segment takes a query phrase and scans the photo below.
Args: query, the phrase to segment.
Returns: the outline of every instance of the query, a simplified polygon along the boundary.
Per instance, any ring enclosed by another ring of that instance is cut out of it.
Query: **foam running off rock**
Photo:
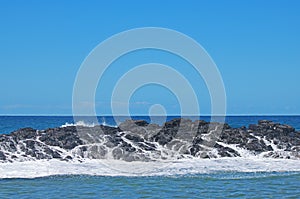
[[[104,160],[108,161],[115,160],[126,162],[143,162],[172,161],[179,160],[202,159],[235,158],[233,157],[250,158],[264,158],[287,159],[300,160],[300,132],[290,126],[263,120],[259,121],[258,124],[253,124],[248,127],[232,128],[227,124],[198,120],[194,121],[186,119],[174,119],[161,125],[151,124],[141,120],[128,120],[115,127],[102,125],[65,125],[60,127],[43,130],[38,130],[30,128],[23,128],[9,134],[0,135],[0,164],[16,162],[24,162],[40,160],[55,160],[65,162],[84,162],[88,160]]]

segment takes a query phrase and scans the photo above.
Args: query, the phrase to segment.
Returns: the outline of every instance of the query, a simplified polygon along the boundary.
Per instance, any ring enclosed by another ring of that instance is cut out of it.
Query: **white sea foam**
[[[60,126],[60,127],[64,128],[62,127],[77,126],[90,127],[94,127],[98,125],[102,125],[106,126],[117,127],[114,125],[110,125],[105,122],[105,121],[98,123],[90,123],[83,121],[78,121],[75,123],[70,123],[66,122],[65,124]]]
[[[108,176],[165,176],[176,175],[199,174],[222,172],[300,172],[300,161],[298,160],[259,158],[242,158],[237,158],[200,159],[184,159],[176,161],[154,162],[126,162],[118,160],[86,160],[83,162],[73,161],[75,162],[68,162],[56,160],[42,160],[21,162],[5,163],[0,163],[0,178],[31,178],[55,175],[85,175]]]
[[[75,123],[69,123],[67,122],[63,125],[61,125],[62,129],[63,127],[74,126],[78,126],[93,127],[97,125],[98,124],[92,123],[88,123],[83,121],[79,121],[74,124]]]

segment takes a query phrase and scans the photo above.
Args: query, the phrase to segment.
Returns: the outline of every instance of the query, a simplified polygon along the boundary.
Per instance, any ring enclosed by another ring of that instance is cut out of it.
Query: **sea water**
[[[129,169],[134,170],[144,164],[145,169],[150,163],[152,168],[158,168],[147,172],[131,172],[127,174],[106,166],[113,164],[112,160],[91,160],[85,163],[69,162],[54,160],[41,160],[33,162],[24,162],[4,163],[0,165],[0,198],[107,198],[300,198],[300,160],[256,158],[250,157],[248,158],[193,159],[166,163],[154,163],[132,162],[123,163]],[[0,133],[6,134],[19,128],[28,127],[43,129],[74,124],[73,118],[68,116],[0,116]],[[261,119],[266,119],[288,124],[300,130],[300,116],[240,116],[238,117],[227,117],[226,122],[233,127],[245,126],[256,123]],[[98,117],[99,123],[115,126],[116,122],[113,117]],[[150,121],[149,117],[136,116],[132,119],[143,119]],[[209,122],[210,117],[200,117]],[[90,125],[88,119],[82,123]],[[173,116],[166,119],[168,120],[179,117]]]

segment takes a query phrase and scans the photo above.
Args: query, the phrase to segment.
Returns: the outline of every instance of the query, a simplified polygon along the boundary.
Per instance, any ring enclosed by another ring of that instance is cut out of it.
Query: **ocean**
[[[67,162],[55,160],[48,161],[0,163],[0,198],[126,198],[300,198],[300,161],[285,159],[261,159],[253,157],[242,158],[190,159],[168,163],[164,166],[158,166],[155,172],[125,173],[108,167],[114,162],[106,160],[91,160],[88,164]],[[72,116],[0,116],[0,134],[7,134],[20,128],[31,127],[39,130],[74,124]],[[255,124],[260,120],[264,119],[291,125],[300,131],[300,116],[228,116],[225,121],[232,127],[248,126],[250,124]],[[99,123],[113,126],[117,125],[113,117],[98,117]],[[123,166],[132,171],[137,169],[138,162],[124,163]],[[136,116],[132,119],[142,119],[150,122],[150,117]],[[82,122],[87,125],[91,125],[88,117]],[[178,116],[170,116],[167,120],[178,118]],[[204,120],[209,121],[210,117],[199,117]],[[150,163],[145,162],[143,166],[147,167]],[[164,119],[156,118],[155,121],[160,121]],[[195,116],[190,119],[199,119]]]

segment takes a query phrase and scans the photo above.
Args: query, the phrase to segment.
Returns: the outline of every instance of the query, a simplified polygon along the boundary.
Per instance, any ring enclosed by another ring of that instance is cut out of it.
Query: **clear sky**
[[[223,79],[227,95],[227,114],[300,114],[300,85],[299,81],[300,71],[300,1],[271,0],[267,1],[256,0],[242,1],[237,0],[219,1],[139,1],[63,1],[57,0],[31,1],[0,0],[0,114],[72,114],[72,96],[73,84],[78,70],[83,60],[95,46],[112,35],[129,29],[149,26],[170,28],[181,32],[193,38],[203,46],[217,64]],[[201,109],[203,114],[209,114],[210,108],[209,96],[205,85],[187,70],[181,67],[186,63],[163,52],[149,50],[129,55],[111,68],[103,88],[99,87],[96,96],[98,114],[109,114],[109,94],[101,95],[101,90],[109,90],[124,72],[137,64],[155,61],[170,65],[177,69],[191,81],[193,86],[201,90],[197,95],[201,97]],[[177,101],[173,94],[166,90],[154,85],[149,85],[139,90],[131,97],[131,113],[136,114],[144,114],[151,104],[164,104],[169,114],[178,114]]]

